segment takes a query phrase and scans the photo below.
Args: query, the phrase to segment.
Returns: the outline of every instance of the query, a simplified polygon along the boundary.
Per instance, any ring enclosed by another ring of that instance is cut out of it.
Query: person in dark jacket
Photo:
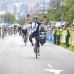
[[[56,44],[56,38],[57,28],[55,26],[54,31],[54,35],[53,33],[54,39],[54,44]]]
[[[66,47],[69,47],[69,39],[70,35],[69,30],[70,29],[66,28]]]
[[[57,28],[56,39],[56,44],[59,45],[60,45],[60,38],[61,34],[60,27]]]

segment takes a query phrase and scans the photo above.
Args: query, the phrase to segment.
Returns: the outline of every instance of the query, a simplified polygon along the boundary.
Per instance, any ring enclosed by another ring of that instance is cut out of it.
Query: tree
[[[43,21],[43,16],[38,16],[38,20]]]
[[[7,20],[7,22],[9,23],[13,23],[12,24],[16,22],[15,15],[13,14],[8,13],[6,14],[7,18],[6,16]]]
[[[58,5],[58,9],[54,7],[56,7],[56,2],[54,6],[54,4],[55,0],[51,0],[51,6],[52,6],[48,11],[47,16],[49,17],[46,17],[50,20],[48,21],[61,21],[61,15],[62,11],[60,5],[61,0],[56,0],[60,2],[57,3],[59,3]],[[71,24],[73,22],[74,16],[74,0],[64,0],[65,4],[64,9],[64,20],[65,22],[69,22]]]
[[[17,23],[21,25],[24,25],[24,22],[25,18],[21,18],[17,20]]]
[[[2,17],[0,18],[4,18],[4,23],[8,23],[12,24],[16,22],[16,19],[14,14],[8,13],[6,13],[0,16]]]
[[[74,18],[74,0],[65,0],[65,5],[66,3],[65,10],[65,21],[72,23]]]

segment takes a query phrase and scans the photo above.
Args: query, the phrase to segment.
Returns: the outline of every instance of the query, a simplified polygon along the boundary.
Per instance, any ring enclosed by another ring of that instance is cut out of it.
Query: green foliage
[[[38,20],[42,21],[43,20],[43,16],[38,16]]]
[[[24,22],[25,18],[21,18],[17,20],[17,23],[21,25],[24,25]]]
[[[46,18],[46,24],[49,24],[49,18]]]
[[[5,23],[9,23],[12,24],[16,22],[16,20],[15,15],[10,13],[5,13],[7,14],[1,15],[1,18],[4,17],[4,21]]]
[[[74,0],[64,0],[65,4],[65,7],[63,8],[64,16],[64,21],[67,22],[72,23],[74,18]],[[52,8],[48,10],[48,12],[47,17],[48,15],[47,19],[48,17],[47,21],[49,18],[49,21],[61,21],[61,16],[62,10],[60,6],[59,5],[57,10],[57,7],[55,10],[56,5],[55,3],[55,7],[54,7],[53,3],[54,5],[55,0],[53,0],[54,2],[50,3],[53,4],[50,6],[53,6]]]
[[[74,18],[74,0],[65,0],[65,19],[64,17],[65,21],[72,23]]]
[[[68,49],[72,51],[74,51],[74,46],[69,45],[71,46],[68,48]]]

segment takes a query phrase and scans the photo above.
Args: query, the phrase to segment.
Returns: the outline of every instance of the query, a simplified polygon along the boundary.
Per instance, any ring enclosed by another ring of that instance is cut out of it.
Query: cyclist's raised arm
[[[27,15],[24,22],[26,23],[24,24],[29,24],[30,22],[30,15],[28,13]]]
[[[43,25],[46,25],[46,15],[43,16],[44,20],[40,23]]]

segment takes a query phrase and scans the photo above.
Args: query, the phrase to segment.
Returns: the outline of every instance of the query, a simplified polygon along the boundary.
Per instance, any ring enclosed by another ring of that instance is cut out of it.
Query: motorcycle
[[[43,27],[41,27],[40,32],[40,44],[42,45],[46,43],[46,32]]]

